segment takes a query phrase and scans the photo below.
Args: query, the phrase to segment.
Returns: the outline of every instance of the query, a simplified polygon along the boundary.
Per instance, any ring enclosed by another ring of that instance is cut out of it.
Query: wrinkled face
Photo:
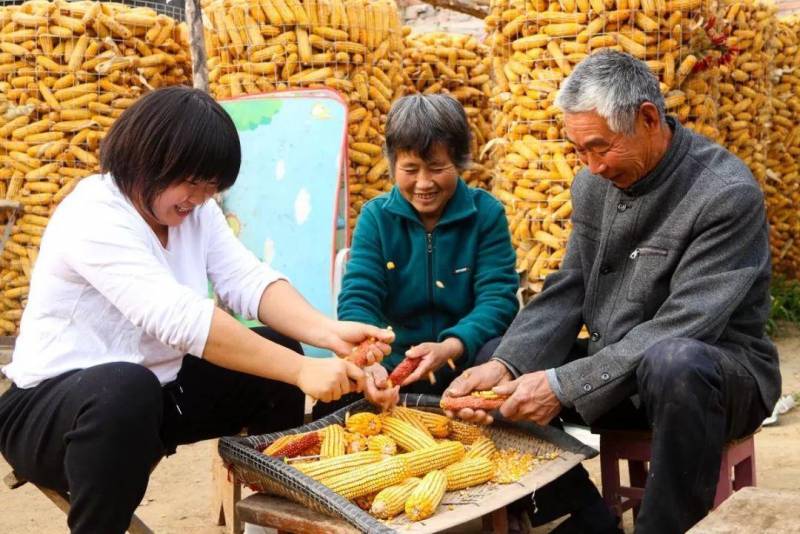
[[[457,189],[458,171],[444,146],[436,143],[432,148],[430,158],[426,161],[414,152],[398,152],[396,156],[394,175],[398,188],[403,197],[410,202],[426,225],[435,224],[440,217],[447,203]]]
[[[199,182],[190,179],[170,186],[157,196],[155,198],[152,205],[152,212],[156,219],[156,223],[163,226],[177,226],[191,214],[194,208],[203,204],[217,191],[217,184],[213,182]]]
[[[628,188],[647,174],[651,168],[653,155],[653,144],[650,138],[651,132],[642,122],[641,117],[637,117],[635,133],[629,136],[611,131],[605,119],[594,111],[589,112],[564,113],[564,123],[567,137],[574,146],[581,162],[586,165],[591,173],[601,176],[623,189]]]

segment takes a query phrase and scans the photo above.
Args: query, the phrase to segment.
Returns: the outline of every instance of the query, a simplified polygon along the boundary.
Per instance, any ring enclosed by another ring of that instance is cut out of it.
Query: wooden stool
[[[651,456],[651,433],[644,431],[626,431],[597,429],[592,432],[600,434],[600,455],[602,492],[605,502],[621,516],[627,509],[632,509],[635,522],[644,495],[648,466]],[[744,438],[730,442],[723,448],[720,472],[714,503],[715,509],[735,491],[747,486],[756,486],[754,441],[753,434]],[[630,482],[630,486],[622,486],[619,465],[619,460],[627,460]]]
[[[53,490],[33,484],[38,489],[56,505],[60,509],[67,515],[70,507],[68,496]],[[131,519],[130,525],[127,530],[131,534],[154,534],[152,530],[140,519],[134,514]],[[13,471],[4,477],[5,484],[12,490],[24,485],[27,481],[19,477]]]
[[[254,494],[238,502],[236,506],[240,520],[255,525],[277,529],[278,534],[358,534],[360,531],[342,519],[334,518],[312,510],[307,507],[282,498],[263,494]],[[502,507],[483,518],[483,524],[484,532],[491,532],[497,534],[507,534],[508,528],[506,509]]]

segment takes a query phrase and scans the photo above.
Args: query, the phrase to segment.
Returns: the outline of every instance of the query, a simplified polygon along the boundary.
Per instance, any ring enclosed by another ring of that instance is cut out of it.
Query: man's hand
[[[370,344],[367,355],[367,365],[378,363],[391,352],[391,344],[395,338],[394,332],[363,323],[347,321],[333,321],[330,331],[326,337],[324,348],[328,348],[340,356],[344,357],[350,354],[354,346],[371,337],[375,338],[377,342]]]
[[[427,342],[414,346],[405,352],[405,357],[410,358],[419,358],[421,361],[413,373],[406,378],[401,385],[405,386],[423,378],[427,377],[430,372],[434,372],[446,364],[448,360],[455,359],[461,356],[464,351],[463,343],[457,338],[448,338],[441,342]]]
[[[551,389],[544,370],[526,374],[514,380],[493,388],[494,392],[500,395],[511,395],[500,408],[501,414],[508,419],[515,421],[528,420],[543,426],[548,424],[560,411],[562,407],[561,403]]]
[[[503,363],[493,360],[481,365],[467,369],[451,383],[443,395],[454,397],[468,396],[472,391],[491,389],[511,381],[512,375]],[[480,424],[491,424],[494,419],[483,410],[462,409],[457,414],[447,411],[447,417],[457,417],[464,420]]]
[[[399,401],[399,385],[387,389],[388,373],[384,367],[378,363],[364,369],[366,375],[366,379],[364,393],[368,401],[375,405],[380,407],[382,411],[390,411]]]

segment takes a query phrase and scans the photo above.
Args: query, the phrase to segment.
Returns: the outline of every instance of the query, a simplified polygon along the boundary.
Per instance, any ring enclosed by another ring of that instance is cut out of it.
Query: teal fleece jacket
[[[460,179],[433,232],[427,233],[413,206],[401,194],[397,187],[365,204],[356,227],[338,304],[339,320],[359,321],[382,327],[391,326],[397,335],[391,353],[382,364],[391,371],[404,357],[405,351],[412,345],[454,337],[462,341],[466,351],[456,363],[462,369],[471,366],[477,352],[487,341],[504,333],[518,310],[516,295],[519,279],[515,269],[515,256],[503,207],[489,192],[469,187]]]

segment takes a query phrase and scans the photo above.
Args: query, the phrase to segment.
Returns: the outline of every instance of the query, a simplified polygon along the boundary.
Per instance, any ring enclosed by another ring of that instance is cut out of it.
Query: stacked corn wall
[[[259,0],[215,0],[203,2],[210,91],[218,99],[289,88],[310,87],[328,87],[340,91],[349,103],[349,190],[350,196],[349,219],[352,226],[364,202],[390,189],[387,162],[382,153],[384,123],[391,101],[406,89],[402,73],[402,31],[394,0]]]
[[[800,273],[800,178],[800,82],[800,20],[797,16],[778,20],[770,47],[774,52],[774,59],[771,73],[772,126],[769,131],[766,179],[763,185],[767,201],[767,208],[770,225],[773,266],[775,272],[791,278],[797,278]]]
[[[668,112],[678,114],[683,120],[707,133],[714,133],[713,108],[704,108],[705,95],[697,95],[703,88],[701,83],[686,87],[700,55],[707,55],[695,31],[707,15],[708,6],[704,0],[568,0],[559,2],[543,0],[493,0],[486,22],[493,54],[492,62],[495,84],[492,97],[496,112],[495,135],[500,138],[503,152],[496,169],[493,191],[506,205],[514,244],[518,255],[518,270],[526,272],[530,290],[537,293],[545,276],[559,267],[570,230],[571,203],[569,190],[573,177],[581,165],[563,133],[561,115],[553,104],[560,85],[576,64],[593,52],[605,49],[624,51],[646,61],[662,81],[662,89],[667,97]]]
[[[110,3],[31,0],[19,6],[0,6],[0,177],[0,198],[21,203],[0,259],[0,335],[15,335],[27,296],[31,270],[36,259],[42,233],[54,208],[82,178],[97,171],[99,143],[114,120],[142,94],[157,87],[188,82],[191,70],[185,25],[145,7],[135,8]],[[0,215],[0,223],[9,222],[13,212],[5,209]]]
[[[464,172],[464,178],[470,186],[490,189],[492,162],[484,149],[493,136],[491,96],[491,61],[489,47],[478,42],[474,36],[443,33],[428,33],[406,36],[403,57],[403,68],[409,84],[409,92],[436,93],[448,93],[455,98],[464,106],[472,132],[471,152],[473,165]]]

